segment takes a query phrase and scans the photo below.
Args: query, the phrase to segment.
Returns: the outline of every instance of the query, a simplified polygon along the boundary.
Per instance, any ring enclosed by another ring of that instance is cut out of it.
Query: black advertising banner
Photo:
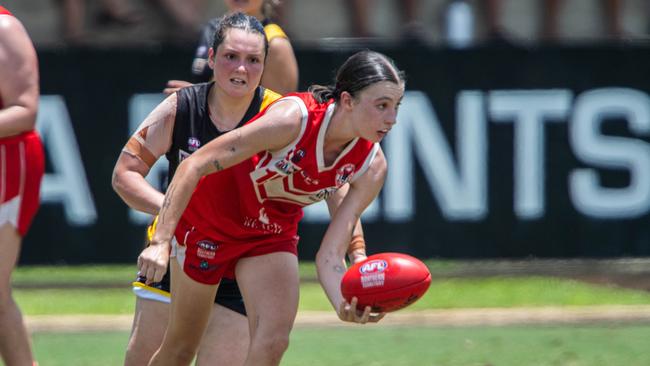
[[[512,48],[434,49],[408,45],[374,47],[394,58],[407,75],[407,89],[395,127],[381,144],[389,162],[389,173],[383,191],[363,217],[369,252],[400,251],[423,258],[568,257],[650,256],[650,98],[649,71],[642,66],[650,63],[650,46],[516,49]],[[78,263],[133,262],[140,251],[147,217],[129,210],[111,188],[111,171],[121,149],[131,132],[163,97],[160,93],[167,79],[188,79],[192,49],[162,48],[133,49],[88,49],[39,52],[42,92],[38,123],[46,148],[48,168],[42,187],[42,205],[23,248],[21,263]],[[337,45],[328,47],[297,47],[302,89],[313,83],[328,84],[337,66],[359,48]],[[300,254],[302,259],[313,259],[329,219],[324,204],[308,208],[300,228]],[[148,177],[155,186],[164,184],[165,162],[158,162]]]

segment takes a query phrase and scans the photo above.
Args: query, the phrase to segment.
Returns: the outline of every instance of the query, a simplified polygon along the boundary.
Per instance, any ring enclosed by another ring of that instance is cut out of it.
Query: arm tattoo
[[[223,169],[223,168],[218,160],[214,160],[213,163],[213,165],[217,171],[222,171]]]
[[[345,273],[346,269],[341,265],[339,265],[337,264],[332,267],[335,272],[340,273]]]
[[[172,184],[173,185],[170,185],[164,198],[163,204],[159,213],[161,223],[164,223],[167,209],[170,206],[171,202],[176,186]]]

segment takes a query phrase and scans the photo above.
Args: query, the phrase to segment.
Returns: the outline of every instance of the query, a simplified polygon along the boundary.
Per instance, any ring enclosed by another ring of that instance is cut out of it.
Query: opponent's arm
[[[286,146],[298,136],[301,127],[302,113],[297,104],[290,101],[279,101],[268,109],[266,113],[256,121],[222,135],[203,146],[180,164],[167,190],[159,216],[157,227],[150,245],[142,253],[138,259],[138,264],[141,274],[147,278],[147,282],[159,282],[165,273],[171,247],[171,240],[177,224],[190,199],[193,192],[202,176],[221,171],[237,164],[263,150],[276,150]]]
[[[368,321],[375,322],[382,318],[384,314],[370,315],[370,307],[366,307],[365,311],[360,315],[356,310],[356,300],[352,300],[351,304],[347,303],[341,294],[340,285],[343,276],[346,270],[345,256],[351,236],[362,213],[377,196],[383,184],[386,173],[386,161],[383,153],[379,150],[368,170],[351,184],[349,191],[337,209],[326,232],[316,257],[316,264],[319,280],[333,306],[338,309],[338,315],[342,320],[363,323]]]
[[[19,134],[19,133],[31,130],[35,127],[39,96],[38,63],[35,49],[26,31],[18,19],[12,16],[4,16],[0,17],[0,99],[3,107],[0,111],[0,138]]]
[[[348,258],[352,264],[365,260],[367,257],[364,236],[361,221],[358,220],[352,233],[349,245],[347,251]],[[333,217],[338,207],[349,191],[350,185],[346,184],[329,197],[326,201],[330,215],[330,217]]]
[[[112,187],[125,203],[136,210],[156,215],[162,206],[164,195],[150,184],[145,178],[156,161],[170,148],[174,122],[176,113],[177,96],[174,94],[164,100],[150,113],[125,146],[117,160],[112,177]]]

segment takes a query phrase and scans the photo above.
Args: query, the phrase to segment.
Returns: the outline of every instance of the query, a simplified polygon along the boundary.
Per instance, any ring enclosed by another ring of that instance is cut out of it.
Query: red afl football
[[[341,285],[342,294],[349,303],[354,296],[358,298],[357,308],[362,311],[366,306],[370,306],[373,312],[391,312],[405,307],[413,303],[424,295],[431,283],[431,275],[425,264],[416,258],[405,254],[397,253],[381,253],[370,256],[365,260],[355,264],[348,269],[342,278]]]

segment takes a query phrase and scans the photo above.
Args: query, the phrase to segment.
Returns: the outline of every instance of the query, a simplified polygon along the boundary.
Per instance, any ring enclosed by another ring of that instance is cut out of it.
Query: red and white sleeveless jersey
[[[302,126],[298,137],[286,147],[278,151],[264,151],[233,167],[204,177],[200,181],[182,218],[199,230],[219,241],[228,242],[255,242],[264,243],[287,240],[296,236],[298,223],[302,216],[302,207],[325,199],[343,185],[353,181],[366,171],[380,149],[378,144],[359,138],[353,139],[330,165],[325,166],[323,146],[326,132],[335,108],[333,101],[318,103],[310,93],[298,93],[279,99],[295,101],[302,111]],[[254,123],[266,110],[247,123]]]

